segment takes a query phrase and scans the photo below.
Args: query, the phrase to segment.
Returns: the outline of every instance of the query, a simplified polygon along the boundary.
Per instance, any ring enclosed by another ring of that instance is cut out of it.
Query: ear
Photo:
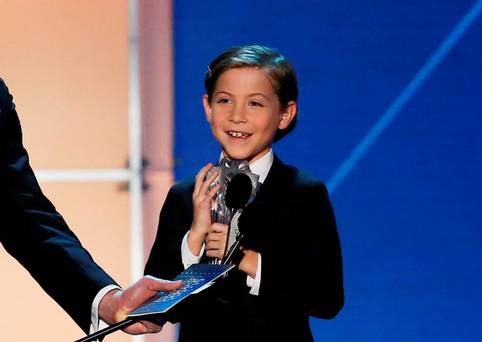
[[[210,124],[212,116],[211,114],[212,112],[212,108],[210,103],[208,99],[208,95],[206,93],[202,98],[203,105],[205,113],[206,119]]]
[[[278,129],[282,130],[287,128],[295,117],[297,113],[297,103],[294,101],[290,101],[285,108],[281,114],[280,121],[278,127]]]

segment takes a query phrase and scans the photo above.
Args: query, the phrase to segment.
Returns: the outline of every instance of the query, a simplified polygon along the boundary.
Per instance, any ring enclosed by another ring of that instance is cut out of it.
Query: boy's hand
[[[216,193],[219,189],[220,185],[214,187],[209,191],[208,189],[210,184],[215,180],[218,175],[218,172],[214,172],[209,178],[205,180],[206,175],[213,166],[210,162],[200,170],[196,177],[194,190],[192,195],[193,203],[193,219],[187,240],[189,248],[194,255],[199,255],[202,245],[211,226],[211,216],[210,211],[212,200]]]
[[[224,256],[227,239],[228,225],[223,224],[219,223],[213,223],[209,228],[208,233],[205,238],[206,250],[206,255],[209,257],[214,257],[222,260]]]

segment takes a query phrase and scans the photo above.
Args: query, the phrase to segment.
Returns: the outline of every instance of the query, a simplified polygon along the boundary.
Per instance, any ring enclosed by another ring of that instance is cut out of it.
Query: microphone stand
[[[96,332],[82,338],[74,341],[75,342],[86,342],[95,341],[106,336],[107,335],[113,332],[121,329],[131,325],[139,320],[139,316],[134,318],[126,318],[126,319],[115,324],[109,326]]]

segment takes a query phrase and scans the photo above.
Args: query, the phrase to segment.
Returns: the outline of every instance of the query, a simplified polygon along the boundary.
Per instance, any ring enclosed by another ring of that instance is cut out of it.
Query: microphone
[[[222,260],[214,259],[214,264],[227,263],[228,257],[240,242],[241,235],[237,226],[238,219],[242,212],[243,208],[249,204],[254,198],[258,189],[258,182],[259,176],[254,174],[250,171],[248,162],[244,160],[234,160],[227,158],[222,158],[219,163],[208,172],[206,178],[209,178],[214,172],[218,172],[218,176],[208,188],[210,189],[220,183],[220,188],[213,199],[211,207],[211,221],[221,223],[228,225],[228,230],[224,255]]]
[[[229,225],[225,248],[225,254],[221,263],[224,264],[231,262],[232,258],[236,251],[243,236],[240,232],[237,226],[237,221],[242,212],[242,210],[250,200],[252,192],[252,183],[250,177],[243,173],[237,173],[228,184],[225,197],[226,206],[230,209],[233,214]]]
[[[246,174],[242,173],[238,173],[230,181],[227,186],[225,198],[226,206],[233,212],[237,210],[245,207],[249,200],[251,196],[252,190],[252,183],[250,178]]]

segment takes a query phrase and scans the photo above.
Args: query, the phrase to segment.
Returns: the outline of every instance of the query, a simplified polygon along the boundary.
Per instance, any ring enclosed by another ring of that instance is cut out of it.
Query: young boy
[[[222,156],[230,159],[248,161],[251,172],[258,175],[261,185],[253,202],[245,208],[238,221],[238,226],[243,234],[241,257],[235,270],[206,290],[189,298],[174,310],[172,320],[181,322],[179,341],[313,341],[309,325],[309,316],[330,319],[338,313],[344,303],[341,252],[335,219],[325,186],[297,169],[282,163],[273,152],[271,145],[291,131],[296,123],[298,89],[295,72],[287,60],[274,49],[256,45],[231,48],[219,56],[209,65],[205,80],[204,110],[214,137],[221,146]],[[161,212],[158,233],[145,269],[146,274],[170,279],[193,263],[204,262],[207,257],[223,258],[228,226],[211,221],[210,210],[212,199],[218,188],[209,188],[217,174],[206,177],[213,165],[209,164],[200,170],[195,179],[178,183],[171,188]]]

